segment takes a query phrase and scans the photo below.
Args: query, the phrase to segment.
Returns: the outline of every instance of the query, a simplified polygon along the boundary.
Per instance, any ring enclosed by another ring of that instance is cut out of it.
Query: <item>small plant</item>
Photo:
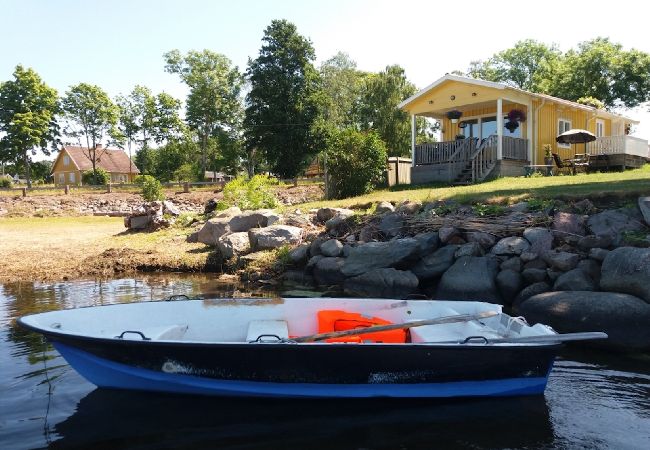
[[[190,226],[199,220],[198,219],[197,214],[192,212],[182,212],[176,219],[174,223],[177,227],[181,228],[185,228]]]
[[[164,200],[165,196],[163,192],[161,183],[156,179],[150,176],[145,176],[147,177],[142,184],[142,195],[145,201],[149,201]]]
[[[621,234],[623,242],[628,245],[632,246],[641,247],[650,247],[650,236],[644,232],[640,231],[626,231]]]
[[[542,146],[542,150],[543,148],[545,158],[552,158],[552,146],[549,144],[545,144]]]
[[[554,205],[554,201],[546,199],[532,198],[527,201],[529,211],[546,211],[551,209]]]
[[[12,188],[13,184],[11,180],[7,178],[0,178],[0,188]]]
[[[229,182],[224,186],[223,193],[224,199],[218,203],[217,208],[219,210],[232,206],[236,206],[243,210],[266,208],[273,208],[278,207],[279,203],[273,191],[273,187],[278,183],[277,179],[264,175],[255,175],[249,180],[243,177],[239,177]]]
[[[508,210],[503,206],[495,204],[486,204],[476,203],[472,208],[475,215],[481,217],[488,217],[499,216],[504,215]]]
[[[110,181],[110,175],[105,169],[101,168],[96,168],[95,174],[92,170],[83,171],[82,176],[82,183],[85,185],[107,185]]]
[[[455,137],[456,140],[461,140],[465,139],[465,135],[463,134],[457,134]]]

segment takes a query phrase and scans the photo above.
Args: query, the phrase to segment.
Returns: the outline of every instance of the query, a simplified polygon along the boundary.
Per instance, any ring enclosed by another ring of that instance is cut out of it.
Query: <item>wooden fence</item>
[[[412,159],[400,157],[389,157],[388,160],[387,183],[389,187],[391,186],[407,184],[411,184],[411,175]]]

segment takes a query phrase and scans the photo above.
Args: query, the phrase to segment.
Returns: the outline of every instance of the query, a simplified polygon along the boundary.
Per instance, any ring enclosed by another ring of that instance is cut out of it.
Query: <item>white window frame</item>
[[[605,135],[605,121],[602,119],[596,119],[595,132],[595,134],[597,138],[606,136]],[[599,129],[600,127],[600,131],[599,133]]]
[[[58,180],[59,178],[59,184],[65,184],[65,173],[60,173],[57,175],[59,175]]]
[[[70,172],[69,175],[69,181],[71,184],[76,183],[76,177],[74,172]]]
[[[70,163],[70,158],[66,153],[63,158],[63,162],[64,166],[68,166]]]
[[[572,129],[572,123],[570,120],[564,119],[558,119],[557,132],[558,130],[558,136],[566,131]],[[572,144],[558,143],[557,146],[561,148],[570,148]],[[563,128],[561,128],[561,123],[565,124]],[[566,124],[568,124],[568,128],[566,128]]]

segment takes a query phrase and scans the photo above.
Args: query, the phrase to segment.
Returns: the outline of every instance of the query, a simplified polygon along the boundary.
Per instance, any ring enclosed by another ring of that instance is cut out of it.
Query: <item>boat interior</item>
[[[81,308],[71,310],[47,312],[22,318],[23,323],[42,332],[54,332],[77,336],[115,339],[215,343],[276,343],[324,332],[340,331],[378,325],[397,324],[451,316],[495,312],[493,316],[481,319],[436,325],[425,325],[391,332],[363,334],[359,336],[315,342],[308,345],[319,345],[331,343],[392,344],[457,343],[473,336],[469,343],[484,344],[486,339],[534,336],[555,334],[551,328],[540,324],[530,326],[521,318],[512,317],[502,312],[500,305],[480,302],[432,300],[409,300],[330,298],[291,298],[217,299],[145,302]]]

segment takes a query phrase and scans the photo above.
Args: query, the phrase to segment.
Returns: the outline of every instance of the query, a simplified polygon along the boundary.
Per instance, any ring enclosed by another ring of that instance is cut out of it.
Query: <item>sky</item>
[[[155,92],[165,91],[183,100],[187,92],[176,76],[164,72],[163,53],[170,50],[210,49],[228,56],[241,70],[245,70],[248,59],[257,57],[265,27],[274,19],[286,19],[296,24],[300,33],[312,40],[319,63],[342,51],[348,53],[361,70],[377,72],[391,64],[398,64],[404,68],[409,79],[420,89],[452,70],[466,70],[471,60],[484,59],[522,39],[530,38],[550,44],[555,42],[563,52],[586,40],[604,35],[628,48],[635,48],[650,53],[650,36],[645,13],[636,14],[623,3],[615,5],[610,1],[576,1],[512,2],[458,1],[312,0],[228,0],[109,0],[0,0],[0,80],[9,80],[17,63],[35,69],[47,83],[62,94],[72,85],[83,82],[99,85],[112,96],[129,93],[136,84],[146,85]],[[634,111],[625,111],[625,115],[641,121],[634,134],[650,140],[650,114],[647,106]]]

